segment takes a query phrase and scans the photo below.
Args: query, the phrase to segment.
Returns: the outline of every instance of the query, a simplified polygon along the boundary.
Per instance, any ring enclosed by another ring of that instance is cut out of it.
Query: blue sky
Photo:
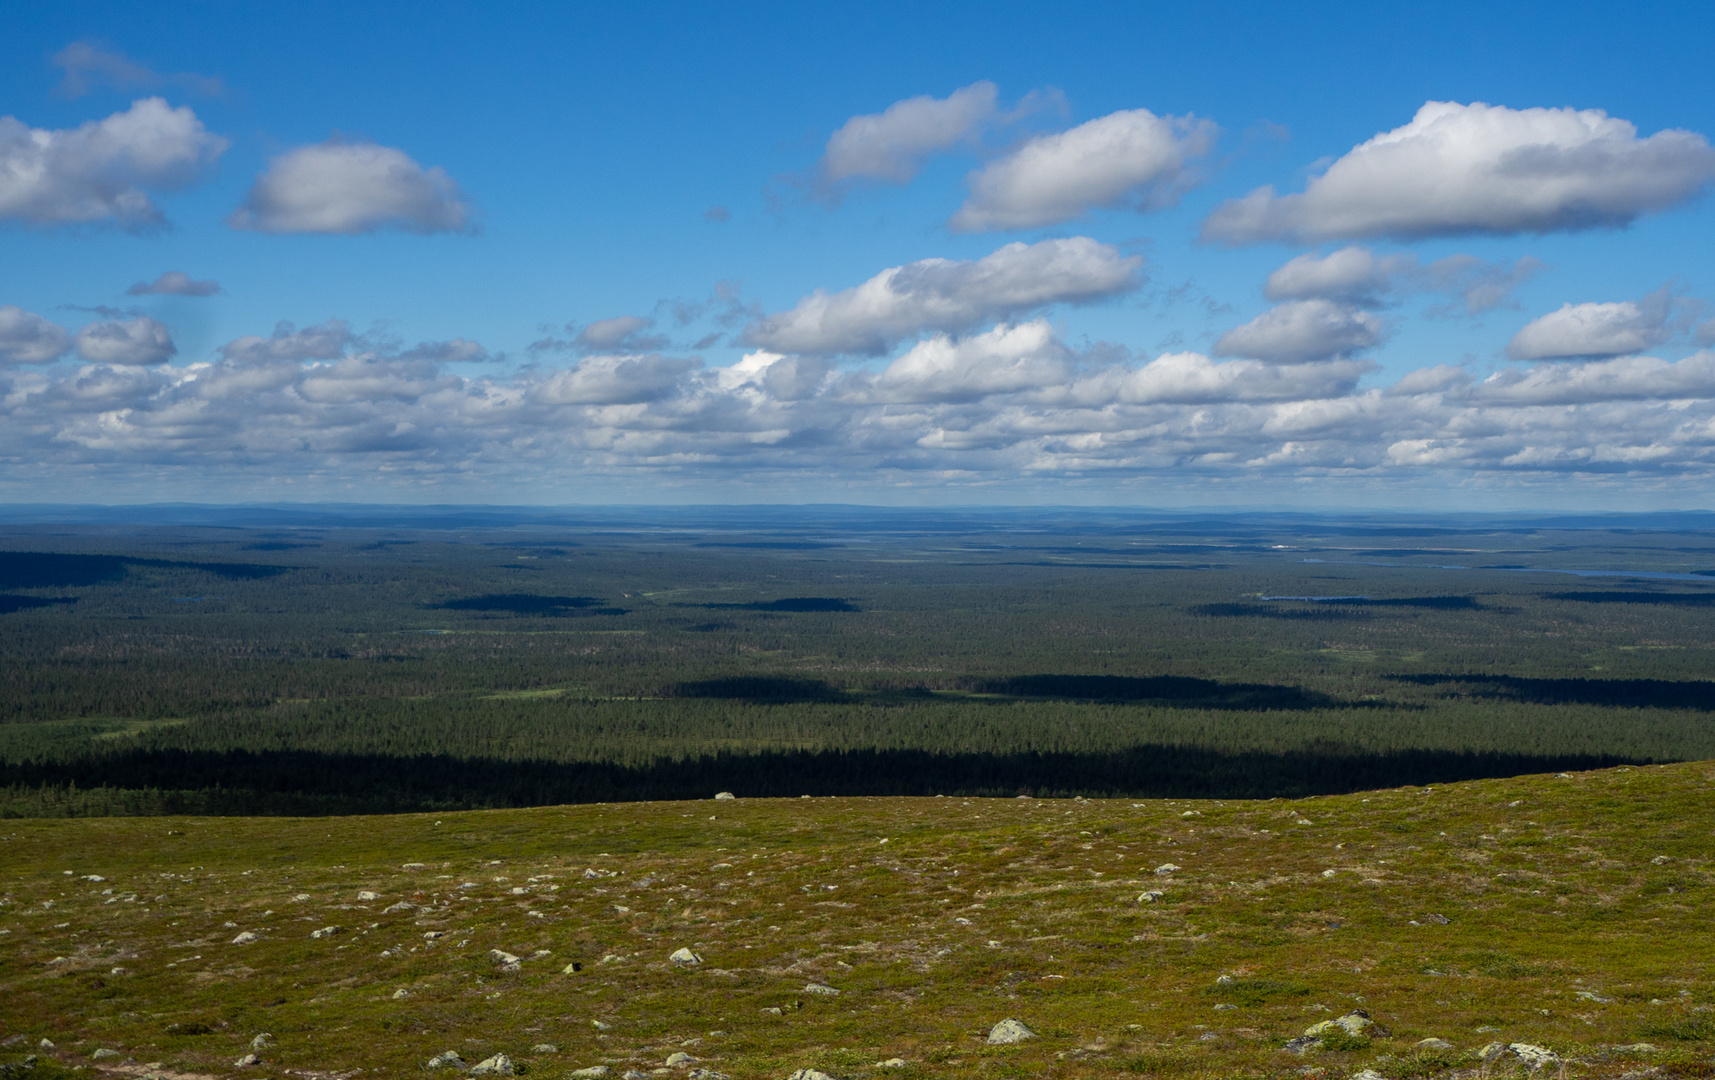
[[[1086,502],[1153,505],[1709,506],[1715,486],[1715,257],[1711,256],[1715,15],[1696,5],[917,5],[805,6],[23,4],[12,7],[0,54],[0,500],[169,500]]]

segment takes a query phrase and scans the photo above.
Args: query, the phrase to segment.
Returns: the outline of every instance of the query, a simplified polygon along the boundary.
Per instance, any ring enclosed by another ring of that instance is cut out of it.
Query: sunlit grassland
[[[0,830],[0,1028],[14,1061],[44,1037],[56,1045],[42,1057],[92,1068],[95,1049],[115,1049],[133,1071],[279,1077],[322,1073],[415,1074],[433,1054],[456,1049],[469,1063],[502,1051],[537,1076],[600,1065],[649,1072],[679,1050],[735,1080],[818,1067],[843,1080],[900,1075],[875,1063],[902,1057],[907,1077],[1289,1076],[1307,1067],[1338,1078],[1368,1067],[1393,1080],[1471,1070],[1499,1077],[1520,1066],[1477,1058],[1488,1042],[1529,1042],[1555,1050],[1570,1076],[1615,1077],[1648,1067],[1684,1077],[1715,1074],[1714,764],[1690,763],[1405,788],[1292,801],[842,798],[630,803],[373,817],[11,820]],[[1371,1013],[1382,1033],[1300,1056],[1283,1047],[1311,1024],[1359,1008]],[[1040,1034],[1016,1047],[985,1046],[989,1026],[1012,1016]],[[233,1067],[262,1031],[276,1037],[259,1066]],[[524,958],[516,972],[495,964],[493,948]],[[704,960],[686,968],[667,959],[684,946]],[[1417,1050],[1428,1036],[1449,1040],[1452,1051]]]

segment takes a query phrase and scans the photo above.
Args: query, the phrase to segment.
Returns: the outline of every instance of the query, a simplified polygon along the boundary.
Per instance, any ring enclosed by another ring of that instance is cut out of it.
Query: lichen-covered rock
[[[471,1076],[509,1076],[514,1075],[514,1065],[511,1059],[504,1053],[498,1053],[480,1062],[469,1070]]]
[[[804,988],[804,992],[824,996],[838,996],[841,992],[840,990],[831,986],[817,982],[810,982]]]
[[[432,1069],[449,1068],[462,1069],[466,1067],[462,1057],[455,1051],[450,1050],[434,1056],[425,1063],[425,1068]]]
[[[703,963],[703,958],[688,947],[682,947],[669,956],[669,960],[676,965],[693,966]]]
[[[115,1060],[124,1056],[119,1052],[109,1048],[100,1048],[91,1053],[91,1058],[96,1061],[109,1060]]]
[[[604,1064],[571,1071],[568,1075],[568,1080],[602,1080],[610,1075],[611,1071],[609,1067]]]
[[[713,798],[717,801],[733,801],[737,797],[731,792],[727,792],[723,791],[716,794]]]
[[[797,1070],[788,1076],[785,1080],[836,1080],[832,1076],[818,1070],[805,1068]]]
[[[1419,1050],[1438,1051],[1446,1051],[1455,1049],[1454,1044],[1436,1037],[1431,1037],[1418,1041],[1414,1047]]]
[[[683,1066],[695,1063],[697,1059],[688,1053],[680,1051],[670,1054],[665,1060],[664,1065],[670,1068]]]
[[[259,939],[259,935],[251,931],[243,931],[232,939],[231,944],[238,945],[242,945],[252,943]]]
[[[1002,1045],[1018,1043],[1028,1039],[1036,1037],[1036,1033],[1019,1020],[1008,1018],[994,1025],[988,1034],[986,1041],[989,1045]]]
[[[1313,1036],[1305,1035],[1289,1041],[1283,1047],[1286,1051],[1299,1054],[1306,1054],[1318,1049],[1323,1045],[1322,1040]]]
[[[1546,1048],[1538,1045],[1525,1043],[1510,1043],[1506,1049],[1516,1056],[1534,1071],[1549,1066],[1558,1064],[1560,1060],[1557,1054]]]
[[[1370,1017],[1360,1009],[1334,1019],[1322,1021],[1306,1029],[1305,1036],[1315,1038],[1321,1037],[1337,1029],[1348,1035],[1360,1037],[1366,1036],[1374,1025]]]

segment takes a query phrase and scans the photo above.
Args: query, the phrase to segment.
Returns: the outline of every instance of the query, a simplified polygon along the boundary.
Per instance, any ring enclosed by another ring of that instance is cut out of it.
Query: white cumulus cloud
[[[189,107],[171,108],[163,99],[152,97],[134,102],[128,110],[66,130],[33,129],[11,116],[0,117],[0,217],[37,225],[112,223],[130,230],[162,226],[166,218],[147,193],[178,191],[193,184],[227,148],[227,141],[210,133]]]
[[[925,95],[897,101],[881,113],[853,116],[830,137],[818,166],[819,178],[825,185],[854,180],[872,180],[899,184],[911,181],[929,155],[975,139],[998,117],[996,84],[985,80],[960,88],[941,100]]]
[[[1362,246],[1348,246],[1325,255],[1308,254],[1297,256],[1271,273],[1265,282],[1264,295],[1274,301],[1320,298],[1366,307],[1380,306],[1388,298],[1419,292],[1438,292],[1458,297],[1465,314],[1475,315],[1509,302],[1515,289],[1545,269],[1544,262],[1528,255],[1510,264],[1492,263],[1470,255],[1452,255],[1423,265],[1413,253],[1380,255]]]
[[[1386,338],[1389,330],[1388,324],[1379,316],[1351,305],[1323,299],[1294,300],[1278,305],[1247,323],[1228,331],[1217,340],[1214,351],[1216,356],[1238,356],[1277,363],[1292,364],[1323,360],[1374,346]]]
[[[948,223],[952,229],[969,232],[1031,228],[1068,221],[1096,208],[1121,206],[1144,211],[1172,203],[1196,179],[1189,162],[1209,152],[1218,129],[1212,122],[1192,117],[1162,117],[1142,108],[1113,113],[1059,133],[1037,137],[970,176],[971,195]]]
[[[401,150],[368,142],[347,142],[335,140],[291,150],[274,158],[252,188],[244,204],[227,219],[233,228],[279,233],[359,234],[391,229],[423,234],[466,231],[472,227],[474,211],[457,183],[438,166],[425,169]]]
[[[919,342],[889,365],[874,384],[886,399],[898,401],[960,401],[1049,386],[1066,380],[1064,351],[1047,321],[1038,319],[1018,326],[1004,325],[956,340],[941,333]]]
[[[1562,359],[1623,355],[1640,352],[1671,340],[1683,327],[1675,317],[1681,308],[1665,288],[1639,301],[1567,304],[1526,324],[1509,342],[1506,355],[1517,360]]]
[[[96,363],[129,366],[147,366],[164,363],[176,355],[177,349],[166,326],[149,317],[140,316],[126,321],[105,321],[89,324],[79,330],[75,339],[76,349],[83,358]]]
[[[1558,405],[1646,399],[1715,399],[1715,354],[1705,350],[1675,363],[1648,356],[1629,356],[1574,365],[1544,365],[1526,370],[1498,372],[1473,388],[1473,397],[1481,402],[1523,405]]]
[[[1626,225],[1643,214],[1667,209],[1697,196],[1715,177],[1715,151],[1702,134],[1667,129],[1642,139],[1633,124],[1595,109],[1507,107],[1431,101],[1422,106],[1410,123],[1361,143],[1312,179],[1303,193],[1279,195],[1269,186],[1222,204],[1203,222],[1203,238],[1227,244],[1382,237],[1417,238],[1447,235],[1540,233]]]
[[[975,262],[933,258],[887,269],[861,285],[834,293],[817,290],[788,311],[764,317],[747,326],[743,337],[750,344],[782,353],[881,355],[900,342],[929,330],[957,334],[981,323],[1008,318],[1058,302],[1083,303],[1111,297],[1138,287],[1142,258],[1122,256],[1115,247],[1081,236],[1032,244],[1012,243]]]
[[[534,387],[531,396],[534,401],[552,405],[618,405],[650,402],[671,393],[685,374],[701,366],[697,360],[645,356],[597,356],[584,359],[575,367],[554,373]]]
[[[30,364],[46,363],[57,359],[68,351],[72,339],[65,329],[39,315],[12,305],[0,305],[0,362]]]
[[[574,340],[574,346],[592,352],[645,352],[662,348],[668,344],[667,338],[661,335],[644,333],[653,325],[653,319],[639,316],[622,316],[595,321],[583,327]]]

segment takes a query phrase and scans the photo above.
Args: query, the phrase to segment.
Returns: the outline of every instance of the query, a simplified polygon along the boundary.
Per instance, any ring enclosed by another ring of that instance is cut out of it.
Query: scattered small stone
[[[605,1032],[613,1029],[612,1025],[600,1020],[592,1020],[592,1025],[599,1031]]]
[[[555,1054],[559,1052],[558,1047],[552,1044],[544,1043],[540,1043],[531,1047],[531,1052],[537,1054]]]
[[[1381,1074],[1369,1068],[1365,1068],[1353,1074],[1350,1080],[1386,1080]]]
[[[1143,903],[1152,903],[1162,898],[1165,893],[1161,890],[1158,889],[1145,891],[1138,896],[1138,902]]]
[[[768,1014],[779,1016],[783,1014],[783,1010],[779,1007],[765,1007],[762,1011]]]
[[[429,1069],[450,1068],[464,1069],[465,1064],[461,1056],[455,1051],[450,1050],[434,1056],[425,1063],[425,1067]]]
[[[312,931],[310,935],[311,939],[321,939],[333,936],[340,932],[341,927],[335,926],[329,926],[321,929]]]
[[[444,932],[440,931],[427,931],[422,936],[425,940],[432,941],[445,936]]]
[[[1432,1037],[1421,1040],[1414,1047],[1419,1050],[1438,1051],[1449,1051],[1455,1049],[1454,1044],[1439,1038]]]
[[[256,1035],[250,1042],[250,1047],[253,1052],[260,1052],[272,1047],[275,1041],[274,1037],[271,1033],[263,1032]]]
[[[392,995],[392,1000],[400,1000],[408,998],[411,992],[406,988],[398,988]]]
[[[600,1080],[609,1076],[611,1071],[608,1066],[601,1065],[575,1070],[568,1074],[568,1080]]]
[[[698,1068],[690,1071],[688,1075],[690,1080],[731,1080],[726,1074],[721,1073],[705,1068]]]
[[[400,901],[384,909],[382,914],[392,914],[414,910],[414,905],[405,901]]]
[[[232,939],[231,944],[238,945],[253,943],[259,939],[259,935],[251,931],[243,931],[237,935]]]
[[[724,791],[716,794],[713,798],[717,801],[733,801],[737,797],[731,792]]]
[[[372,901],[380,899],[379,893],[368,890],[362,890],[357,893],[357,901]]]
[[[797,1070],[788,1076],[785,1080],[836,1080],[832,1076],[818,1070],[805,1068]]]
[[[1320,1048],[1322,1044],[1322,1040],[1309,1035],[1296,1038],[1287,1042],[1283,1048],[1288,1051],[1299,1054],[1305,1054]]]
[[[561,973],[569,975],[580,972],[582,965],[578,962],[573,962],[564,966]]]
[[[682,1051],[670,1054],[665,1060],[664,1065],[670,1068],[679,1067],[695,1063],[697,1059],[691,1055]]]
[[[42,1049],[55,1049],[55,1044],[49,1039],[45,1037],[38,1042],[38,1047]]]
[[[1222,1003],[1213,1006],[1214,1010],[1219,1011],[1225,1011],[1236,1010],[1238,1006],[1228,1003]]]
[[[703,964],[703,958],[687,947],[682,947],[670,955],[669,959],[672,963],[689,966]]]
[[[1233,984],[1235,980],[1230,974],[1222,974],[1215,979],[1216,985],[1224,986]]]
[[[877,1062],[874,1067],[879,1068],[906,1068],[909,1063],[904,1059],[896,1057]],[[1028,796],[1019,796],[1025,798]]]
[[[827,996],[838,996],[841,992],[840,990],[828,985],[816,982],[809,982],[804,988],[805,993]]]
[[[1171,863],[1165,863],[1155,868],[1154,873],[1161,876],[1169,875],[1179,870],[1180,867]]]
[[[469,1070],[469,1074],[473,1076],[483,1076],[487,1075],[510,1076],[514,1074],[514,1065],[511,1059],[504,1053],[498,1053],[480,1062]]]
[[[637,1070],[628,1070],[623,1075],[623,1080],[650,1080],[650,1074]]]
[[[1659,855],[1651,859],[1652,864],[1657,865],[1663,865],[1671,861],[1670,857],[1663,855]]]
[[[294,894],[292,899],[296,902],[303,902],[311,899],[311,894],[305,893]]]
[[[1447,925],[1452,921],[1445,916],[1437,913],[1430,913],[1424,917],[1427,922],[1439,925]]]
[[[1659,1048],[1653,1044],[1645,1042],[1631,1044],[1617,1045],[1611,1047],[1612,1052],[1627,1054],[1642,1055],[1660,1053]]]
[[[1008,1018],[994,1025],[989,1032],[986,1040],[989,1045],[1002,1045],[1018,1043],[1028,1039],[1036,1037],[1036,1033],[1019,1020]]]
[[[1478,1052],[1479,1058],[1486,1063],[1491,1063],[1503,1055],[1507,1049],[1505,1044],[1498,1042],[1492,1042],[1482,1047]]]
[[[1595,992],[1587,990],[1581,990],[1576,992],[1576,997],[1580,999],[1602,1004],[1611,1003],[1612,999]]]
[[[246,1067],[258,1065],[262,1062],[259,1056],[254,1053],[247,1053],[233,1063],[235,1067]]]
[[[92,1060],[99,1061],[117,1059],[123,1056],[120,1052],[109,1048],[99,1048],[91,1054]]]

